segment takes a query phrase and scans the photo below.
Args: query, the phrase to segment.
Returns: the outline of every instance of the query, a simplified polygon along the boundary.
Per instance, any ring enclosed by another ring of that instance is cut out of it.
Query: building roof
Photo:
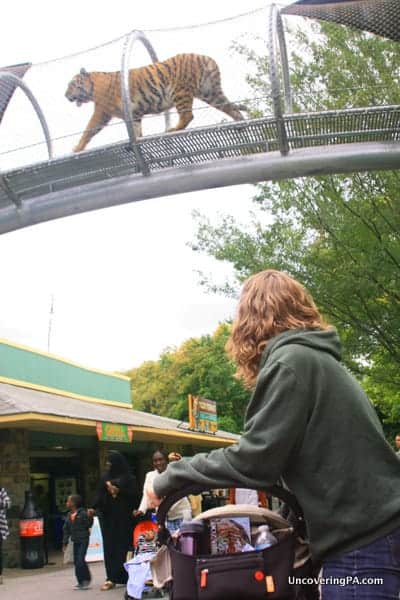
[[[134,433],[134,439],[161,439],[179,441],[183,444],[186,437],[187,442],[205,445],[226,445],[238,440],[239,436],[223,431],[217,431],[216,434],[204,433],[190,430],[188,423],[135,410],[130,407],[125,408],[105,405],[59,395],[4,383],[0,383],[0,427],[25,427],[32,429],[50,430],[59,432],[78,431],[84,435],[94,435],[97,422],[125,424],[132,426]]]
[[[69,360],[6,340],[0,339],[0,382],[29,388],[56,394],[109,405],[131,407],[131,399],[130,378],[120,374],[101,371],[78,364]]]

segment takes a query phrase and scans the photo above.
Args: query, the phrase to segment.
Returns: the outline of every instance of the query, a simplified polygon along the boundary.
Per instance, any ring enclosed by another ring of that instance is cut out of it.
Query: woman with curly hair
[[[264,489],[280,479],[296,496],[303,509],[314,559],[322,563],[326,584],[321,587],[323,600],[364,600],[397,598],[400,590],[400,472],[398,458],[384,437],[381,425],[372,405],[359,384],[341,363],[341,345],[336,330],[325,322],[310,295],[300,283],[283,272],[267,270],[252,276],[244,283],[228,346],[229,351],[238,367],[237,374],[254,389],[245,414],[244,432],[237,444],[170,464],[167,470],[154,480],[153,502],[186,484],[195,482],[206,487],[228,487],[234,483],[250,489]]]

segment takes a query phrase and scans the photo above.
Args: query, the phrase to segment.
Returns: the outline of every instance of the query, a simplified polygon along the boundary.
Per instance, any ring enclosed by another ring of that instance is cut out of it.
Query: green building
[[[125,455],[134,469],[141,490],[145,472],[151,469],[151,455],[155,448],[162,447],[189,455],[197,451],[228,445],[237,440],[235,435],[219,431],[214,434],[191,431],[187,423],[134,410],[131,403],[130,379],[124,376],[87,368],[69,361],[0,339],[0,484],[6,488],[14,504],[8,514],[11,534],[4,546],[5,559],[7,566],[19,566],[19,516],[24,504],[25,490],[33,489],[39,506],[47,515],[47,545],[50,551],[60,547],[62,518],[67,494],[77,492],[83,496],[85,504],[89,505],[104,466],[107,449],[117,449]]]

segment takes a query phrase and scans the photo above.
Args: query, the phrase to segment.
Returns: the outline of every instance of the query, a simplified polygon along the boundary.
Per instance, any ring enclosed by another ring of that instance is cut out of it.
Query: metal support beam
[[[66,189],[62,191],[50,193],[23,201],[22,208],[18,212],[10,206],[0,209],[0,234],[42,222],[66,216],[117,205],[154,198],[226,186],[255,183],[262,181],[287,179],[308,176],[394,169],[400,169],[400,144],[395,142],[382,142],[366,143],[359,143],[317,147],[294,150],[285,158],[278,152],[274,152],[224,159],[199,165],[179,168],[169,168],[153,173],[151,178],[144,178],[140,175],[135,174]]]

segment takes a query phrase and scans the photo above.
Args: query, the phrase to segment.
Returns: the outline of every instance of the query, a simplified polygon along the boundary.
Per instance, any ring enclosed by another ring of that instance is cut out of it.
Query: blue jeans
[[[87,564],[85,558],[88,546],[88,541],[83,542],[73,542],[73,554],[75,570],[75,574],[78,584],[91,581],[91,575]]]
[[[356,550],[347,553],[324,563],[322,575],[325,582],[321,586],[321,600],[399,600],[400,595],[400,527],[390,534]]]

